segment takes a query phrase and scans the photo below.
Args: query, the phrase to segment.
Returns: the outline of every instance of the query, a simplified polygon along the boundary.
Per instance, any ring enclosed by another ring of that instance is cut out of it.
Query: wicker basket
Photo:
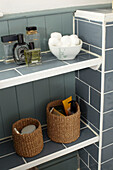
[[[47,115],[47,131],[48,135],[51,140],[56,142],[59,143],[70,143],[76,140],[77,140],[80,135],[80,108],[78,104],[79,103],[76,103],[77,107],[77,111],[76,113],[69,116],[58,116],[51,113],[50,114],[50,110],[52,107],[62,105],[62,100],[57,100],[55,101],[54,101],[48,104],[46,109]]]
[[[12,132],[14,144],[14,148],[15,148],[17,154],[24,157],[32,157],[38,154],[42,151],[43,147],[43,139],[41,125],[39,121],[35,119],[31,118],[25,118],[27,119],[22,119],[14,123],[12,127]],[[28,125],[35,125],[37,127],[36,130],[31,133],[27,134],[20,135],[22,134],[19,133],[19,134],[13,129],[15,128],[20,132],[25,126],[27,126]]]

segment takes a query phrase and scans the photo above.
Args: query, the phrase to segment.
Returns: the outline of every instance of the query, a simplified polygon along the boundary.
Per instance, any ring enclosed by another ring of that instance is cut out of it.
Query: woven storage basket
[[[39,121],[35,119],[31,118],[24,118],[26,119],[22,119],[14,123],[12,127],[12,132],[14,144],[14,148],[15,148],[17,154],[24,157],[32,157],[38,154],[42,151],[43,147],[43,139],[41,125]],[[23,135],[17,133],[14,129],[15,127],[19,132],[26,126],[28,125],[34,125],[36,126],[36,130],[31,133],[27,134],[23,134]]]
[[[60,143],[70,143],[76,140],[77,140],[80,135],[80,108],[77,102],[76,103],[77,107],[77,111],[76,113],[69,116],[58,116],[54,114],[50,113],[50,110],[52,107],[62,105],[62,100],[57,100],[55,101],[54,101],[48,104],[46,109],[47,115],[47,131],[49,138],[53,141]]]

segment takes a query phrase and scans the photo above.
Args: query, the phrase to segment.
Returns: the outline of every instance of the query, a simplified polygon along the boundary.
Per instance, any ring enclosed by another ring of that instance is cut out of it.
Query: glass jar
[[[26,27],[26,41],[28,45],[29,43],[29,51],[27,50],[26,49],[24,53],[26,57],[26,64],[29,65],[33,65],[37,64],[36,65],[41,63],[41,55],[40,40],[40,35],[38,31],[37,32],[37,27],[35,26],[31,26],[33,27]],[[32,49],[31,47],[32,45]],[[33,57],[30,57],[31,56]]]
[[[15,34],[11,35],[9,35],[3,36],[1,37],[1,41],[3,45],[4,49],[4,53],[5,55],[3,57],[5,63],[7,64],[13,62],[14,62],[13,51],[14,44],[17,42],[17,35]]]
[[[33,27],[26,27],[26,41],[28,45],[31,41],[32,42],[34,43],[34,48],[37,48],[41,50],[40,47],[40,35],[37,31],[37,27],[35,26],[31,26]]]
[[[41,64],[41,59],[40,50],[38,48],[34,48],[34,42],[30,42],[29,45],[29,49],[28,50],[24,50],[25,59],[26,65],[31,66],[37,65]]]

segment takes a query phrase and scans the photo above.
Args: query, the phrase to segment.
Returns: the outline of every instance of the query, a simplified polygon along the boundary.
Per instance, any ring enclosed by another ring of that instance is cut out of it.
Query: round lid
[[[27,134],[32,133],[35,129],[36,131],[36,126],[34,125],[29,125],[25,127],[21,130],[21,134],[24,135],[22,134]]]
[[[28,31],[32,31],[33,29],[33,31],[37,30],[37,27],[36,26],[32,26],[30,27],[26,27],[27,32]]]

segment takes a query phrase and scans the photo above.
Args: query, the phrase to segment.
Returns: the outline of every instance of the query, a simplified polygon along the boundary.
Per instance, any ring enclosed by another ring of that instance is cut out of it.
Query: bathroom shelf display
[[[28,67],[24,65],[22,66],[17,66],[15,63],[5,64],[2,62],[0,62],[0,89],[2,89],[18,85],[34,81],[42,79],[47,78],[54,76],[71,72],[82,69],[90,67],[97,69],[100,65],[102,61],[100,56],[93,54],[91,54],[85,51],[81,51],[77,57],[73,60],[61,61],[59,60],[49,52],[45,53],[42,53],[42,64],[37,66],[32,67]]]
[[[94,69],[97,69],[100,65],[102,61],[101,56],[95,55],[84,50],[82,50],[79,54],[74,60],[62,61],[59,60],[49,52],[45,53],[42,53],[42,64],[37,66],[32,67],[28,67],[24,65],[22,66],[17,66],[15,63],[5,64],[2,61],[0,64],[0,89],[2,89],[22,84],[42,79],[47,78],[58,75],[63,74],[90,67]],[[45,163],[49,161],[65,155],[90,145],[99,141],[99,135],[86,124],[81,119],[81,131],[80,136],[76,141],[69,144],[60,144],[53,142],[48,138],[47,134],[47,130],[45,127],[43,130],[44,144],[44,148],[42,152],[36,156],[31,158],[24,158],[17,155],[13,147],[13,143],[12,139],[7,138],[6,140],[0,141],[0,166],[2,170],[5,166],[5,169],[11,169],[16,170],[27,169]]]
[[[47,129],[46,127],[41,130],[43,130],[44,146],[44,147],[41,153],[31,158],[24,158],[17,155],[13,147],[13,143],[12,139],[8,139],[3,141],[0,141],[0,165],[1,169],[7,169],[18,170],[31,168],[47,162],[65,155],[80,149],[84,147],[88,146],[99,141],[99,136],[87,125],[81,120],[81,129],[80,136],[76,141],[69,144],[62,144],[53,142],[48,138],[47,133]],[[7,163],[7,164],[5,163],[6,161]]]

